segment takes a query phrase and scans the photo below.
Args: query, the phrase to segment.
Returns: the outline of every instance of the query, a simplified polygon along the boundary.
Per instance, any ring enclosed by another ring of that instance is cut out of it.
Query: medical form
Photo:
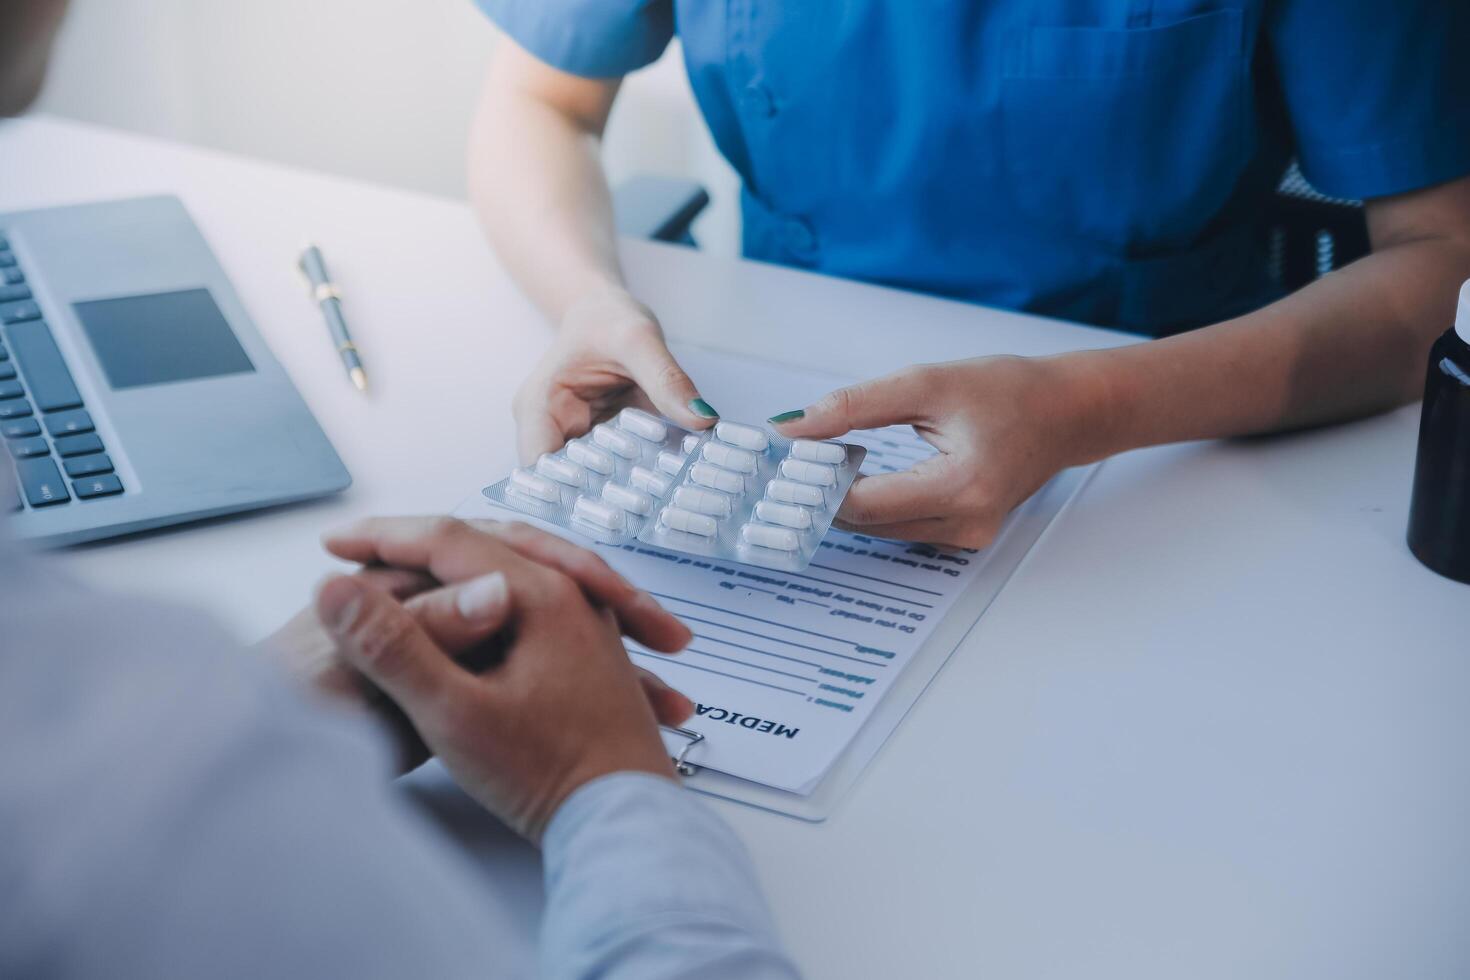
[[[985,566],[987,552],[885,540],[833,530],[825,537],[814,560],[799,574],[661,550],[640,542],[595,548],[620,573],[655,596],[693,630],[694,640],[683,653],[667,657],[629,643],[630,657],[691,698],[698,708],[686,727],[706,736],[690,759],[699,766],[792,793],[808,794],[822,779],[953,604]],[[806,371],[697,348],[681,347],[675,351],[711,402],[737,418],[761,418],[794,404],[805,404],[843,382]],[[852,433],[843,439],[866,447],[865,475],[902,471],[935,451],[909,428]],[[457,511],[458,516],[512,519],[523,517],[476,493]],[[679,735],[665,736],[674,755],[684,747]]]

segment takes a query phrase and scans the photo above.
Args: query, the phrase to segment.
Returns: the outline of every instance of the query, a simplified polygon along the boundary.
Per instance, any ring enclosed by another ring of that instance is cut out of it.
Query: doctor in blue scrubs
[[[909,367],[774,416],[785,434],[827,438],[854,428],[911,423],[940,453],[906,472],[860,480],[841,514],[846,526],[879,535],[969,546],[986,545],[1007,513],[1058,470],[1140,446],[1304,427],[1376,413],[1418,397],[1428,345],[1448,324],[1458,286],[1470,273],[1470,4],[1462,0],[707,0],[478,0],[509,38],[492,65],[472,138],[472,195],[503,261],[558,328],[556,342],[515,399],[523,457],[553,449],[623,402],[647,403],[686,426],[708,426],[718,416],[668,352],[655,313],[629,294],[618,266],[608,190],[598,159],[600,138],[623,76],[657,59],[677,34],[698,103],[720,149],[743,178],[744,251],[751,258],[1146,334],[1151,343],[1042,358],[993,357]],[[1370,256],[1286,298],[1272,293],[1262,232],[1265,208],[1291,159],[1324,195],[1365,201],[1373,249]]]

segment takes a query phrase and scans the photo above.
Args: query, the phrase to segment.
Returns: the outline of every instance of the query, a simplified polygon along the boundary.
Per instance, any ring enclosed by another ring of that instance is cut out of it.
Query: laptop
[[[0,438],[16,472],[14,499],[0,501],[14,535],[49,545],[67,545],[322,496],[345,489],[352,479],[322,430],[253,325],[216,258],[178,198],[155,197],[0,214]]]

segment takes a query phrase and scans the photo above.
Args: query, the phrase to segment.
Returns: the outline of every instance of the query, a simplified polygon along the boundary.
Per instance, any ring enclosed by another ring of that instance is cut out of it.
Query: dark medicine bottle
[[[1456,326],[1438,339],[1432,348],[1422,413],[1418,453],[1408,529],[1408,545],[1421,562],[1437,573],[1460,582],[1470,583],[1470,282],[1466,283],[1460,296]]]

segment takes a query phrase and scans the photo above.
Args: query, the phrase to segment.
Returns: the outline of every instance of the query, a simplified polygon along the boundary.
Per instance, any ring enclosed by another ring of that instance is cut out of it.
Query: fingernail
[[[335,632],[347,631],[357,619],[363,600],[362,584],[352,578],[343,576],[332,579],[323,584],[318,594],[317,611],[322,623]]]
[[[504,575],[498,571],[469,582],[460,589],[456,597],[456,607],[461,616],[471,622],[485,621],[497,615],[503,609],[508,593],[507,585]]]
[[[799,409],[781,413],[771,417],[768,421],[773,424],[781,424],[794,421],[803,418],[806,414],[804,410]]]
[[[718,412],[707,402],[702,398],[696,397],[689,402],[688,406],[691,411],[702,418],[711,419],[715,419],[719,418]]]

